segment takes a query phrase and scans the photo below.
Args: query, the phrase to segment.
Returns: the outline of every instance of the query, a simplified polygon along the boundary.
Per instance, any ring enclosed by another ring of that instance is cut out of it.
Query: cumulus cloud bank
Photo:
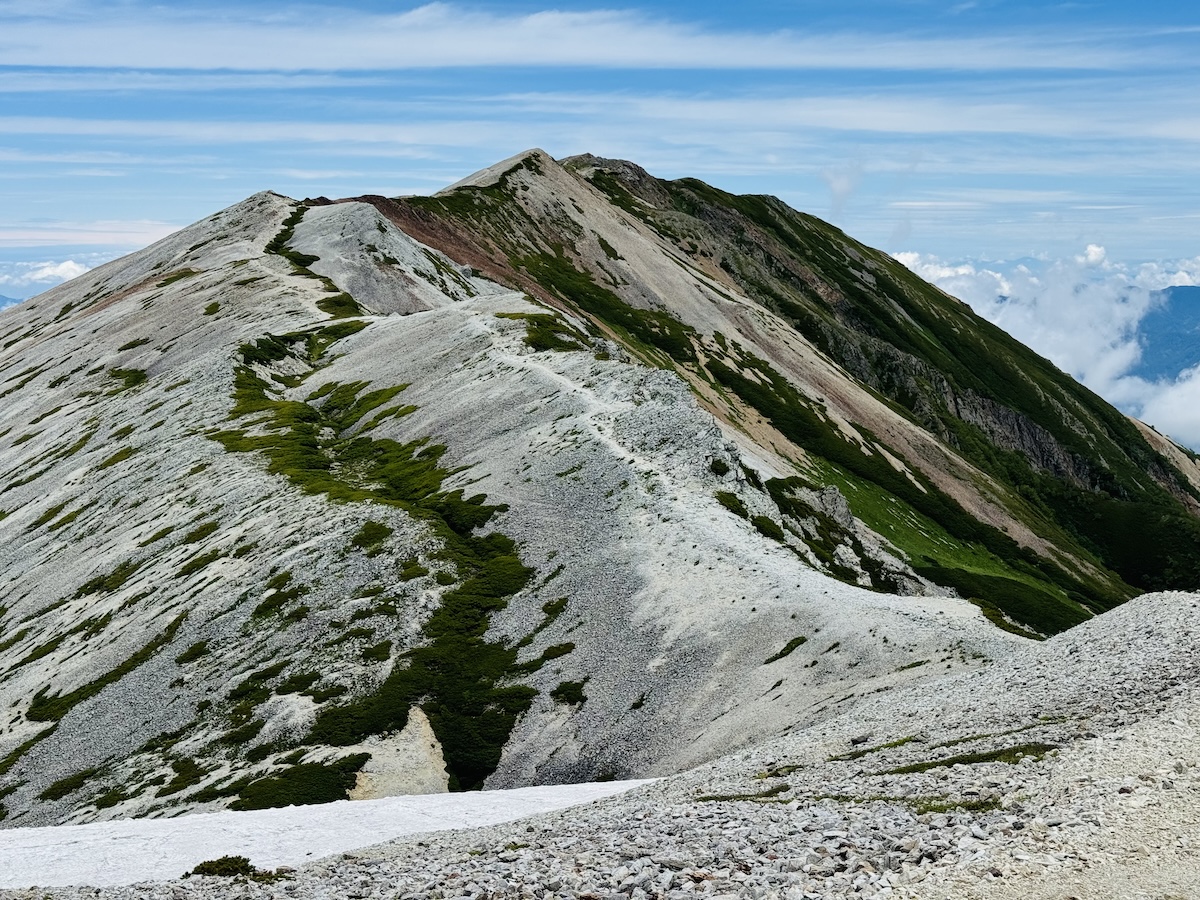
[[[72,259],[58,261],[37,261],[0,263],[0,293],[19,294],[24,297],[74,278],[88,271],[90,266]]]
[[[1164,288],[1200,284],[1200,259],[1130,266],[1110,261],[1104,247],[1091,243],[1078,255],[1060,260],[999,263],[948,263],[933,256],[912,252],[896,253],[895,257],[918,275],[967,303],[979,314],[1029,346],[1123,410],[1142,419],[1185,445],[1200,449],[1200,365],[1177,373],[1172,379],[1148,380],[1133,374],[1146,348],[1139,327],[1146,314],[1164,301],[1161,292]]]

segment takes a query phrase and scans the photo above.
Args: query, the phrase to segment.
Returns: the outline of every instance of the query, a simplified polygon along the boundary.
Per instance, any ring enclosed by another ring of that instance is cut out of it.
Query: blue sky
[[[335,4],[182,2],[171,5],[133,0],[0,0],[0,294],[22,298],[94,263],[128,251],[264,188],[295,196],[429,192],[520,150],[539,145],[557,157],[585,151],[636,160],[660,177],[696,176],[734,192],[770,192],[931,273],[964,266],[1009,277],[1014,267],[1082,260],[1079,277],[1143,289],[1200,279],[1200,16],[1182,4],[1110,2],[1037,3],[894,0],[588,3],[408,3],[365,0]],[[1089,244],[1105,251],[1101,265],[1088,255]]]

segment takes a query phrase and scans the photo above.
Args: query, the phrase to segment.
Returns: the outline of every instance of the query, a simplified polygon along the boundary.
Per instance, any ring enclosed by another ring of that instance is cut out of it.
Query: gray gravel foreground
[[[810,729],[598,803],[489,828],[422,836],[316,862],[268,883],[210,878],[102,890],[75,888],[0,893],[3,898],[371,898],[673,898],[709,897],[796,898],[890,897],[915,898],[1200,898],[1200,594],[1147,595],[1070,632],[969,673],[880,693]]]

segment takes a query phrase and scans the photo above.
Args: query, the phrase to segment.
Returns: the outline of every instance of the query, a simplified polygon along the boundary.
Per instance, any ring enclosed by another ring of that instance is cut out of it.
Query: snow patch
[[[174,818],[99,822],[88,825],[7,829],[0,845],[0,888],[79,885],[112,886],[177,878],[203,861],[229,855],[247,856],[257,868],[294,867],[327,855],[349,851],[415,833],[498,824],[607,797],[650,782],[642,780],[391,798],[247,812],[223,812]]]

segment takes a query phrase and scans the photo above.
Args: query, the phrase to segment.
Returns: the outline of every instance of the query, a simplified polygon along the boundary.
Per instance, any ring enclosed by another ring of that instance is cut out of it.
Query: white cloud
[[[970,263],[948,264],[931,255],[905,251],[895,253],[894,257],[904,265],[924,279],[934,284],[977,309],[1012,293],[1012,287],[1006,278],[998,271]]]
[[[19,16],[5,23],[6,65],[127,68],[270,70],[288,71],[391,70],[454,66],[575,66],[667,68],[994,70],[1104,69],[1143,65],[1147,60],[1110,35],[1071,35],[1069,39],[1025,33],[976,37],[908,37],[885,33],[717,32],[632,11],[597,10],[578,12],[550,10],[505,15],[444,3],[431,3],[398,14],[373,15],[308,4],[281,15],[227,12],[219,17],[180,7],[138,5],[110,8],[100,17],[86,4],[58,17]]]
[[[75,278],[89,270],[89,267],[72,260],[66,260],[61,262],[49,262],[37,264],[23,277],[27,283],[55,283]]]
[[[20,294],[22,298],[27,295],[38,292],[84,274],[92,267],[75,259],[16,262],[0,262],[0,294]]]
[[[1167,381],[1145,385],[1139,418],[1154,424],[1161,432],[1169,435],[1178,442],[1195,449],[1200,449],[1200,366],[1182,372],[1174,381]]]
[[[1166,287],[1200,283],[1200,258],[1129,266],[1112,262],[1103,246],[1089,243],[1082,253],[1066,259],[1009,263],[945,262],[935,257],[912,252],[895,253],[895,258],[917,274],[970,305],[980,315],[1007,331],[1111,402],[1191,447],[1200,447],[1200,366],[1181,372],[1176,377],[1152,382],[1131,374],[1144,352],[1138,330],[1141,320],[1154,306],[1158,291]]]
[[[19,163],[103,164],[107,165],[118,164],[136,164],[150,162],[149,158],[133,156],[129,154],[109,152],[37,152],[0,148],[0,162]]]
[[[1106,260],[1107,253],[1104,247],[1094,244],[1088,244],[1082,257],[1077,257],[1076,260],[1089,268],[1102,267]]]

